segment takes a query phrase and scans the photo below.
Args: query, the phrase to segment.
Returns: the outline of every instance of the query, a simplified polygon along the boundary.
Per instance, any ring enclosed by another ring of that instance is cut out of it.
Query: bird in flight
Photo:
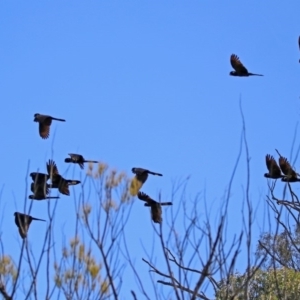
[[[143,205],[151,208],[151,215],[153,222],[157,223],[161,223],[162,221],[162,211],[161,206],[173,205],[172,204],[172,202],[162,202],[160,203],[154,200],[146,194],[142,192],[138,192],[138,198],[141,200],[147,202]]]
[[[142,186],[146,181],[148,177],[148,174],[160,176],[164,176],[162,174],[150,171],[146,169],[133,167],[135,168],[132,168],[132,171],[135,175],[131,182],[130,190],[130,194],[135,197]]]
[[[46,183],[40,183],[32,182],[31,185],[31,190],[33,194],[34,195],[29,195],[29,197],[27,198],[34,200],[55,199],[59,199],[59,197],[57,196],[48,196],[50,192],[49,188],[52,186]]]
[[[50,177],[48,174],[41,173],[35,172],[31,172],[30,175],[33,181],[30,187],[33,194],[34,195],[29,195],[29,199],[35,200],[54,199],[59,199],[59,197],[53,197],[48,196],[50,192],[49,188],[52,188],[51,184],[46,183]]]
[[[61,121],[61,122],[65,122],[65,120],[63,119],[55,118],[48,115],[44,115],[37,113],[35,114],[34,115],[34,122],[38,122],[39,124],[39,132],[40,136],[44,139],[46,139],[49,137],[50,131],[50,127],[52,123],[52,120]]]
[[[65,195],[70,195],[69,186],[70,185],[76,185],[80,183],[80,181],[78,180],[68,180],[64,178],[59,174],[58,169],[54,161],[50,159],[46,165],[48,173],[51,179],[52,183],[51,187],[54,188],[58,188],[59,192]]]
[[[281,170],[273,156],[272,156],[268,154],[266,156],[266,164],[269,172],[264,174],[264,175],[266,178],[270,178],[274,179],[283,178],[284,176],[283,174],[282,176]]]
[[[50,177],[48,174],[41,173],[37,172],[31,172],[30,175],[33,181],[31,184],[31,190],[33,193],[33,195],[29,195],[29,199],[35,200],[54,199],[59,199],[59,197],[48,196],[50,192],[49,188],[51,188],[51,185],[47,183],[47,182]]]
[[[34,182],[40,184],[48,182],[46,181],[51,177],[48,174],[36,172],[32,172],[31,174],[30,172],[30,175],[32,179]]]
[[[264,76],[260,74],[249,73],[248,71],[241,62],[238,56],[234,54],[232,54],[230,58],[230,61],[231,65],[235,71],[231,71],[229,74],[232,76],[246,77],[251,76]]]
[[[70,158],[65,158],[65,162],[68,163],[74,163],[79,165],[82,170],[84,167],[84,163],[98,163],[98,161],[89,160],[85,160],[83,156],[79,154],[69,153]]]
[[[297,174],[288,161],[287,158],[286,158],[282,156],[281,155],[277,149],[275,149],[279,156],[279,165],[282,172],[285,176],[282,179],[282,181],[287,182],[296,182],[300,181],[300,180],[297,175]]]
[[[19,232],[19,233],[22,238],[23,239],[27,237],[27,233],[29,229],[30,223],[31,225],[32,220],[44,221],[46,220],[36,218],[29,215],[17,212],[14,213],[15,219],[15,224],[17,225]]]

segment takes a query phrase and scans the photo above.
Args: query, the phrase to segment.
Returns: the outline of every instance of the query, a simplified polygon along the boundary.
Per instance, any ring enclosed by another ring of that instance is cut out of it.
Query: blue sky
[[[256,230],[254,236],[258,236],[263,226],[266,213],[264,196],[267,192],[265,173],[265,155],[269,153],[276,156],[275,148],[289,158],[295,128],[300,114],[299,98],[300,94],[298,79],[300,54],[297,42],[300,31],[298,2],[281,3],[272,1],[228,2],[188,1],[184,2],[154,1],[31,1],[1,1],[0,7],[0,87],[2,128],[0,135],[2,142],[2,167],[5,172],[1,181],[2,239],[7,251],[17,258],[19,237],[13,221],[13,211],[22,211],[25,197],[27,166],[30,162],[29,171],[46,171],[45,164],[52,155],[62,173],[68,169],[63,160],[69,152],[82,153],[86,158],[104,161],[111,167],[131,173],[131,167],[143,167],[162,173],[163,177],[150,177],[142,190],[155,197],[160,191],[166,201],[171,195],[172,181],[190,176],[187,192],[191,199],[204,190],[213,215],[217,214],[237,156],[242,125],[239,109],[240,97],[245,117],[250,156],[251,184],[251,200],[257,211],[255,221]],[[140,243],[151,244],[153,231],[148,212],[141,203],[135,203],[129,224],[132,234],[128,238],[135,249],[134,256],[142,273],[148,276],[148,269],[140,260],[145,255]],[[246,181],[245,155],[244,151],[234,182],[229,214],[233,223],[228,225],[229,234],[233,235],[240,221],[242,189]],[[72,230],[75,217],[69,212],[75,190],[70,197],[61,196],[57,209],[55,226]],[[37,124],[32,121],[35,112],[66,119],[66,123],[53,122],[49,140],[42,140],[38,134]],[[229,60],[232,53],[237,54],[250,72],[263,74],[265,77],[234,78],[228,75],[232,69]],[[33,205],[32,216],[47,218],[45,201]],[[31,225],[30,238],[44,235],[44,227]],[[72,166],[68,170],[68,177],[83,178],[85,173]],[[131,297],[125,288],[123,299]],[[161,250],[158,243],[157,258]],[[298,161],[294,166],[299,170]],[[65,234],[72,236],[71,230]]]

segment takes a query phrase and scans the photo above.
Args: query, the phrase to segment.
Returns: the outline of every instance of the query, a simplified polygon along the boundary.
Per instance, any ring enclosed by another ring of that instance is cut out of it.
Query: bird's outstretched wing
[[[48,125],[44,123],[39,123],[39,132],[40,136],[44,139],[47,139],[49,137],[50,133],[50,125]]]
[[[293,168],[291,166],[287,159],[281,155],[277,149],[275,149],[279,156],[279,164],[280,168],[284,175],[286,175],[292,178],[297,178],[297,175]]]
[[[284,174],[288,176],[297,177],[297,174],[296,173],[291,166],[287,159],[287,158],[281,156],[279,159],[279,164],[281,169]]]
[[[277,176],[275,175],[279,176],[281,175],[281,171],[276,161],[273,156],[272,156],[268,154],[266,156],[266,164],[269,171],[270,175]]]
[[[140,200],[148,202],[152,200],[153,202],[153,199],[148,196],[148,195],[142,192],[138,192],[138,197]]]
[[[59,175],[59,172],[55,162],[52,160],[50,158],[46,166],[47,167],[47,171],[51,178],[54,175]]]
[[[237,73],[242,73],[240,74],[244,73],[247,74],[248,72],[248,71],[241,62],[238,56],[234,54],[232,54],[230,58],[230,61],[233,68]]]

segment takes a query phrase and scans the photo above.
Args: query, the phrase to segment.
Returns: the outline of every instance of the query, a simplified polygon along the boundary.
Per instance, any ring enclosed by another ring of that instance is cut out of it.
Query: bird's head
[[[38,121],[37,120],[40,115],[39,113],[35,113],[34,116],[34,121]]]
[[[236,72],[235,71],[231,71],[229,74],[229,75],[234,76],[236,76]]]
[[[14,212],[14,216],[17,216],[18,213],[16,212]]]
[[[136,168],[132,168],[131,171],[132,169],[132,173],[136,173]]]
[[[264,177],[269,178],[270,178],[270,177],[269,173],[266,173],[265,172]]]
[[[32,179],[38,174],[36,172],[32,172],[31,174],[30,172],[30,176]]]
[[[71,158],[65,158],[65,162],[68,163],[72,162]]]

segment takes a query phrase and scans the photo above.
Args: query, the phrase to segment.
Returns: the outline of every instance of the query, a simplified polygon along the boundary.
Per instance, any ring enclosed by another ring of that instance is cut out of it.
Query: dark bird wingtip
[[[277,149],[274,150],[278,153],[279,156],[281,156],[281,155]]]

